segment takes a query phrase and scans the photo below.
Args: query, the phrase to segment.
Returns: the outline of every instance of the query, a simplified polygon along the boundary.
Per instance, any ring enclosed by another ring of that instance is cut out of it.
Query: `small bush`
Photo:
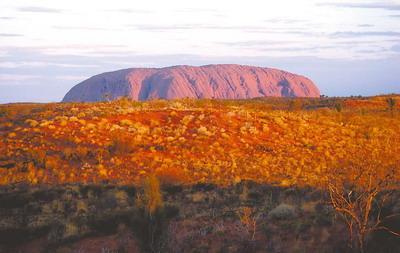
[[[178,216],[180,212],[179,208],[177,206],[173,205],[166,205],[164,208],[164,214],[166,218],[166,219],[170,219]]]
[[[133,228],[141,242],[142,246],[144,252],[163,252],[163,248],[165,247],[165,241],[169,218],[173,217],[179,213],[179,209],[169,206],[164,207],[163,204],[162,195],[160,189],[160,183],[155,175],[151,175],[143,181],[143,193],[137,195],[136,204],[139,207],[138,214],[133,217]]]
[[[216,185],[208,183],[198,183],[194,185],[193,184],[192,191],[199,191],[206,192],[211,191],[217,188]]]
[[[336,111],[340,113],[341,111],[342,113],[343,108],[343,104],[340,102],[338,102],[334,104],[334,107]]]
[[[176,185],[167,184],[163,185],[163,191],[164,191],[168,194],[172,194],[172,195],[180,193],[184,190],[183,189],[182,185]]]
[[[390,111],[392,111],[396,105],[396,100],[393,98],[390,98],[386,99],[386,102]]]
[[[289,219],[295,217],[296,214],[295,209],[293,206],[286,204],[281,204],[279,205],[269,212],[269,217],[273,219]]]
[[[89,149],[86,147],[82,146],[78,146],[75,151],[76,151],[76,155],[77,157],[80,161],[84,161],[87,157],[89,153]]]
[[[144,208],[146,211],[150,216],[154,214],[157,209],[161,208],[163,205],[162,195],[160,189],[160,185],[159,180],[154,176],[152,175],[145,179],[143,186],[144,190],[143,199]]]
[[[67,222],[64,226],[63,240],[64,239],[70,239],[77,238],[79,235],[79,228],[76,224],[71,222]]]
[[[311,228],[313,224],[312,225],[312,221],[308,220],[301,220],[296,223],[296,229],[295,227],[296,232],[298,235],[302,235],[303,233],[303,235]]]
[[[158,177],[162,185],[178,185],[182,183],[187,182],[188,179],[183,169],[175,167],[171,167],[173,168],[166,168],[162,170],[157,173],[157,177]]]
[[[119,155],[128,154],[132,152],[133,152],[134,148],[133,143],[130,136],[119,131],[118,130],[118,134],[113,135],[111,143],[108,148],[108,150],[110,154]]]
[[[117,190],[115,191],[114,192],[114,196],[117,201],[117,202],[119,206],[125,207],[129,205],[129,197],[127,193],[123,190]]]
[[[45,167],[46,159],[46,152],[42,150],[31,150],[30,153],[31,159],[36,167],[40,167],[43,168]]]
[[[7,116],[7,112],[5,108],[0,108],[0,117],[4,117]]]

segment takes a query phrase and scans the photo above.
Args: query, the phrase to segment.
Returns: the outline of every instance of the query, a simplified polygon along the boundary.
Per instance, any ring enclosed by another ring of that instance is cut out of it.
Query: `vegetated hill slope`
[[[391,95],[368,98],[329,98],[307,99],[270,98],[235,100],[211,100],[185,99],[172,101],[158,100],[139,102],[122,99],[110,102],[87,103],[17,104],[0,105],[0,252],[187,252],[354,252],[354,234],[350,235],[343,212],[335,210],[330,194],[338,187],[351,195],[349,204],[362,211],[366,205],[358,205],[360,196],[374,196],[367,226],[380,219],[387,228],[373,231],[366,236],[366,252],[383,253],[398,252],[400,241],[396,234],[400,233],[399,207],[400,157],[400,103],[389,108],[388,97],[398,101],[400,96]],[[377,185],[383,190],[377,195],[369,188]]]
[[[99,101],[126,96],[136,100],[190,98],[208,98],[237,99],[272,96],[279,97],[319,97],[320,93],[315,84],[306,77],[275,69],[229,64],[223,65],[209,65],[197,67],[191,66],[177,66],[162,68],[134,68],[105,73],[94,76],[76,85],[65,96],[62,102],[86,102]]]
[[[328,177],[339,175],[350,179],[360,171],[372,170],[381,177],[394,170],[396,179],[400,181],[400,119],[397,106],[392,113],[386,109],[386,102],[378,99],[302,99],[264,98],[248,100],[209,100],[185,99],[172,101],[160,100],[137,102],[123,99],[111,102],[93,103],[63,103],[35,105],[8,105],[0,106],[4,116],[0,116],[0,186],[24,182],[35,184],[94,183],[107,181],[119,184],[139,183],[149,175],[154,174],[163,180],[192,184],[201,182],[228,185],[245,179],[263,183],[286,186],[290,185],[323,187]],[[340,110],[336,109],[336,104],[342,105]]]

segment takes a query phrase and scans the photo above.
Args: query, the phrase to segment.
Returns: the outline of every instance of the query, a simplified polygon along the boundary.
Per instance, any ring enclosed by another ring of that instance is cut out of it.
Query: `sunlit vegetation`
[[[285,186],[296,185],[326,186],[330,173],[340,171],[337,175],[351,180],[349,167],[372,167],[378,175],[394,167],[398,179],[400,156],[400,126],[398,96],[355,99],[281,99],[277,98],[246,100],[191,100],[135,102],[124,99],[112,102],[88,104],[18,104],[1,106],[0,131],[0,184],[27,182],[33,184],[60,184],[72,182],[111,182],[119,184],[139,183],[150,174],[158,176],[160,181],[189,184],[203,182],[226,185],[246,180]]]
[[[385,252],[399,245],[398,209],[400,174],[400,97],[392,95],[366,98],[342,98],[298,99],[268,98],[248,100],[183,100],[137,102],[126,99],[110,102],[92,103],[22,104],[0,105],[0,204],[0,252],[2,244],[12,249],[32,238],[40,239],[47,252],[57,252],[54,248],[95,235],[107,236],[108,240],[120,242],[116,247],[109,241],[104,242],[105,247],[124,249],[140,248],[144,252],[190,252],[199,249],[203,252],[326,252]],[[84,244],[76,244],[77,251]]]

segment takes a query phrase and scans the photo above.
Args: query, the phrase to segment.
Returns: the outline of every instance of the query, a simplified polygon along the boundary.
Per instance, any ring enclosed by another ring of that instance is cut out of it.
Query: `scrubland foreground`
[[[91,103],[18,104],[0,105],[0,252],[400,252],[400,116],[399,95],[362,98],[283,99],[271,98],[244,100],[188,100],[136,102],[124,99],[111,102]]]

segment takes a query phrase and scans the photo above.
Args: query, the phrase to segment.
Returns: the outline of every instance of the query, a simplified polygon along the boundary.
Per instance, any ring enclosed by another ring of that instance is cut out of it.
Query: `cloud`
[[[33,61],[38,61],[38,59],[45,59],[50,61],[48,62],[54,62],[52,58],[49,58],[55,55],[58,56],[62,55],[79,56],[91,55],[89,56],[97,55],[101,55],[113,53],[117,52],[121,52],[130,53],[126,45],[116,44],[112,45],[102,44],[71,44],[67,46],[62,45],[26,47],[11,47],[13,46],[5,47],[0,47],[0,57],[4,57],[6,55],[15,56],[18,62],[25,62],[30,59],[33,59]],[[57,57],[55,62],[60,61]],[[71,63],[76,64],[76,61]]]
[[[391,40],[364,40],[361,38],[362,40],[357,40],[357,38],[356,38],[349,40],[335,41],[334,43],[338,45],[342,45],[348,47],[350,44],[350,46],[361,45],[381,44],[383,42],[394,42]]]
[[[255,33],[285,34],[299,35],[308,36],[318,36],[325,35],[322,33],[318,33],[306,31],[300,31],[300,29],[280,29],[267,27],[266,25],[243,26],[237,25],[217,25],[195,24],[180,24],[162,25],[140,24],[130,24],[125,27],[151,32],[162,32],[192,30],[236,30],[244,32]]]
[[[53,26],[51,27],[55,29],[66,30],[85,30],[102,31],[109,31],[122,30],[120,29],[115,29],[99,27],[94,27],[76,26]]]
[[[400,53],[400,44],[397,44],[391,47],[391,51],[398,53]]]
[[[199,24],[186,24],[174,25],[176,24],[170,25],[160,25],[142,24],[137,24],[133,25],[127,25],[127,27],[135,29],[144,31],[157,32],[164,32],[176,30],[176,31],[181,30],[185,30],[204,29],[210,29],[210,27],[205,28],[207,27],[205,25]]]
[[[52,67],[73,68],[93,68],[98,67],[98,65],[92,64],[76,64],[62,63],[50,62],[34,61],[14,62],[11,61],[7,62],[0,62],[0,68],[10,68],[33,67]]]
[[[17,37],[24,36],[22,34],[8,33],[0,33],[0,37]]]
[[[305,51],[310,53],[311,54],[315,52],[315,50],[331,49],[338,48],[337,46],[332,45],[328,45],[326,46],[315,46],[303,47],[293,46],[287,47],[289,46],[275,47],[269,47],[257,48],[258,51],[263,52],[303,52]]]
[[[339,32],[333,33],[332,32],[331,37],[338,38],[357,37],[373,37],[377,36],[382,37],[400,37],[400,32],[386,31],[381,32],[381,31],[360,32],[349,31],[345,31],[343,32]]]
[[[359,24],[358,27],[374,27],[374,25],[370,24]]]
[[[2,81],[14,81],[12,82],[19,81],[23,81],[40,78],[41,77],[37,75],[33,75],[15,74],[0,74],[0,85]]]
[[[196,29],[211,30],[238,30],[258,32],[267,32],[269,31],[274,32],[285,33],[285,31],[277,30],[273,30],[265,25],[251,25],[247,26],[235,25],[220,25],[198,24],[175,24],[163,25],[141,24],[132,24],[126,26],[129,27],[140,30],[155,31],[159,31],[182,30],[192,30]],[[302,32],[295,30],[297,31],[286,31],[292,33],[303,34],[307,32]]]
[[[179,30],[183,30],[202,29],[208,29],[211,27],[200,24],[190,24],[170,25],[159,25],[141,24],[133,25],[126,25],[129,27],[140,30],[153,31],[160,31]]]
[[[380,48],[374,49],[359,49],[354,51],[360,53],[365,54],[374,54],[379,53],[386,52],[389,50],[381,47]]]
[[[354,8],[373,9],[382,9],[394,11],[400,10],[400,4],[392,3],[380,3],[377,2],[373,3],[320,3],[316,5],[319,6],[330,6],[348,8]]]
[[[59,80],[76,81],[84,80],[88,78],[87,76],[82,76],[66,75],[62,75],[60,76],[56,76],[55,79]]]
[[[276,41],[266,40],[248,40],[250,41],[245,41],[227,42],[214,42],[217,44],[230,46],[247,47],[260,46],[277,45],[294,44],[300,42],[294,41],[280,41],[274,40]]]
[[[396,18],[400,18],[400,14],[396,15],[398,14],[393,14],[395,15],[390,15],[390,17]]]
[[[224,17],[226,16],[223,11],[222,13],[220,10],[209,8],[186,8],[182,9],[178,9],[174,11],[177,13],[194,13],[198,14],[199,13],[206,14],[219,17]]]
[[[201,12],[206,13],[219,13],[220,11],[216,9],[210,8],[185,8],[181,9],[174,10],[177,12],[195,12],[197,13]]]
[[[108,12],[114,12],[127,13],[131,13],[142,14],[140,13],[146,14],[155,12],[153,10],[141,9],[132,9],[127,8],[123,9],[112,9],[104,10]]]
[[[4,17],[0,17],[1,20],[11,20],[16,18],[12,17],[2,16]]]
[[[50,8],[44,7],[33,6],[29,6],[27,7],[23,7],[17,8],[18,11],[23,12],[27,12],[44,13],[61,13],[62,11],[63,10]]]
[[[279,18],[275,18],[273,19],[269,19],[265,20],[265,22],[270,23],[276,23],[285,24],[289,24],[304,23],[309,21],[302,19],[289,19]]]
[[[261,52],[259,53],[266,52],[302,52],[307,51],[311,53],[315,52],[315,50],[319,50],[337,48],[347,48],[347,46],[339,45],[322,45],[300,46],[304,44],[299,41],[279,41],[257,40],[250,41],[226,42],[215,42],[218,44],[255,50]]]

